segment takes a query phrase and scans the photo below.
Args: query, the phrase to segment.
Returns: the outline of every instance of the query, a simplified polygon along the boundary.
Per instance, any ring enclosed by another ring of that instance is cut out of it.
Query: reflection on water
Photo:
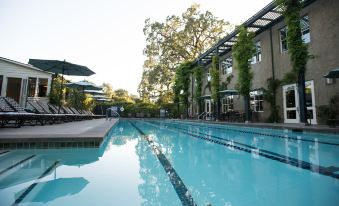
[[[259,153],[266,150],[282,155],[287,158],[300,160],[297,165],[302,165],[304,161],[317,165],[337,165],[338,159],[338,150],[328,145],[321,144],[321,140],[315,139],[311,142],[302,141],[303,136],[292,139],[286,138],[273,138],[256,134],[250,135],[232,131],[219,130],[211,128],[192,126],[183,124],[171,124],[167,122],[149,122],[135,121],[134,123],[140,128],[162,148],[162,152],[171,163],[198,205],[273,205],[332,205],[339,200],[337,193],[339,187],[335,179],[314,173],[262,157]],[[34,188],[22,201],[23,205],[142,205],[146,206],[157,205],[182,205],[163,167],[147,143],[127,121],[120,121],[110,132],[100,148],[96,149],[33,150],[17,151],[12,151],[5,155],[0,155],[0,170],[4,169],[16,162],[35,153],[35,157],[0,175],[0,205],[10,205],[34,183],[39,183]],[[188,136],[180,131],[197,134],[213,141],[217,136],[225,140],[226,146]],[[45,177],[37,180],[56,160],[61,162],[55,169],[47,172]],[[249,146],[249,154],[234,148],[240,144]],[[173,125],[180,129],[173,129]],[[320,168],[311,168],[315,170]]]
[[[37,202],[46,203],[54,200],[61,197],[66,196],[74,195],[82,191],[86,186],[89,182],[85,179],[81,177],[75,177],[71,178],[59,178],[47,181],[39,182],[32,193],[37,193],[34,195],[32,194],[33,198],[31,199],[27,198],[22,201],[23,202]],[[16,193],[15,196],[16,199],[24,192],[29,188],[24,188],[24,189]]]

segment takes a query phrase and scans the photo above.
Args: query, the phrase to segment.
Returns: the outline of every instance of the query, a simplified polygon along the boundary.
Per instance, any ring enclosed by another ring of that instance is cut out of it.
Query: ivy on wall
[[[195,84],[196,86],[195,94],[195,98],[198,102],[202,94],[202,72],[203,68],[200,66],[196,66],[194,69]]]
[[[253,41],[254,33],[247,30],[243,25],[237,28],[239,32],[238,35],[237,41],[233,47],[233,56],[236,61],[235,67],[239,72],[237,81],[236,88],[242,96],[244,96],[246,119],[248,122],[250,119],[250,113],[249,94],[251,89],[251,85],[253,77],[253,73],[250,70],[251,66],[250,64],[250,60],[255,53],[255,46]]]
[[[189,105],[189,97],[190,93],[189,91],[190,85],[190,81],[191,67],[192,63],[190,62],[184,62],[177,68],[175,77],[175,81],[173,87],[174,99],[172,100],[176,103],[182,102],[184,105],[187,112]]]
[[[300,121],[306,123],[307,123],[307,108],[306,104],[305,83],[305,79],[306,65],[308,60],[314,56],[309,55],[307,45],[303,42],[302,38],[300,20],[300,12],[302,8],[302,2],[298,0],[276,0],[276,5],[282,9],[285,20],[287,27],[287,39],[288,53],[289,53],[292,66],[292,70],[284,76],[284,82],[290,82],[288,83],[297,82],[298,84],[299,103],[300,109]]]
[[[276,104],[276,100],[275,95],[279,86],[281,85],[281,81],[278,79],[268,78],[267,81],[267,89],[263,89],[264,93],[264,98],[269,104],[270,102],[270,109],[271,111],[268,121],[273,123],[274,122],[278,122],[280,118],[279,115],[279,108]]]
[[[219,72],[219,57],[216,55],[212,57],[212,61],[211,78],[211,97],[214,102],[217,103],[219,98],[220,83]]]

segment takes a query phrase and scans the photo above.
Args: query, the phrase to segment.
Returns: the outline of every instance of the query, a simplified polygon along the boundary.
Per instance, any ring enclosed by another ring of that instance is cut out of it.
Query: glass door
[[[21,87],[22,79],[20,78],[9,78],[8,77],[7,82],[6,96],[9,97],[13,98],[17,103],[20,103],[21,91]]]
[[[284,117],[284,122],[287,123],[298,123],[300,122],[299,111],[299,98],[296,84],[290,84],[292,85],[287,85],[283,86],[283,95]],[[304,83],[306,84],[305,85],[306,103],[308,120],[312,124],[317,124],[316,115],[315,101],[314,90],[314,82],[312,81],[308,81]]]
[[[283,86],[283,92],[284,120],[285,123],[299,123],[299,114],[298,110],[299,106],[299,102],[298,97],[297,88],[296,84],[290,84],[292,85],[287,85]]]
[[[205,103],[205,112],[211,112],[211,100],[206,100]]]

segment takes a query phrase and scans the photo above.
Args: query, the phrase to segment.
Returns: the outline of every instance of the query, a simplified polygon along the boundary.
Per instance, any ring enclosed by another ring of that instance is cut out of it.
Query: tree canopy
[[[194,4],[180,16],[171,15],[166,18],[165,22],[152,21],[146,18],[144,29],[144,33],[146,37],[146,47],[144,50],[144,54],[147,58],[144,63],[143,68],[143,74],[138,90],[141,98],[145,100],[150,98],[157,99],[163,96],[174,96],[171,89],[174,82],[175,71],[182,62],[192,61],[196,58],[203,52],[209,48],[221,38],[227,34],[225,31],[229,31],[233,28],[229,23],[219,19],[208,11],[204,12],[200,11],[200,5]]]

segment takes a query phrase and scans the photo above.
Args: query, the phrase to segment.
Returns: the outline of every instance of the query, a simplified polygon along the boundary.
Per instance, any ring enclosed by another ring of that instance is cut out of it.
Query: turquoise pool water
[[[0,151],[0,205],[138,205],[217,205],[226,206],[249,205],[339,205],[339,137],[312,133],[306,134],[280,130],[251,128],[179,121],[133,120],[121,120],[113,127],[105,141],[99,149],[49,149]]]

